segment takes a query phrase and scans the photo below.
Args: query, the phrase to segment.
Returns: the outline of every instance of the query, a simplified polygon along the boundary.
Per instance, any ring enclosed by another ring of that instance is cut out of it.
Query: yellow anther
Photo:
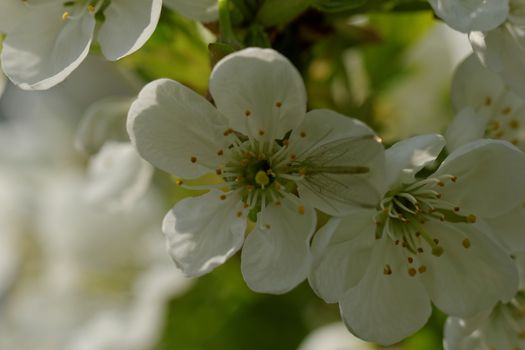
[[[295,154],[291,154],[290,157],[290,159],[293,160],[291,161],[296,160],[297,156]]]
[[[218,156],[222,156],[224,153],[224,152],[221,148],[217,153]]]
[[[306,134],[303,130],[301,133],[300,131],[300,137],[304,138],[305,136],[306,138]]]
[[[437,247],[432,248],[432,255],[433,255],[437,257],[439,257],[444,253],[444,249],[440,246],[435,246]]]
[[[460,210],[460,208],[459,207],[455,207],[453,208],[454,212],[459,212]]]
[[[457,176],[451,176],[450,179],[452,182],[456,182],[458,178]]]
[[[236,215],[238,218],[242,217],[243,213],[240,211],[239,210],[236,214]]]
[[[511,113],[512,112],[512,108],[510,107],[506,107],[502,109],[501,113],[505,115],[507,115]]]
[[[90,13],[94,13],[96,11],[96,7],[92,4],[89,4],[87,7],[87,8]]]
[[[386,264],[384,267],[383,271],[384,275],[390,275],[392,274],[392,270],[390,266],[391,265]]]
[[[175,179],[177,180],[175,182],[177,186],[181,186],[183,184],[183,180],[179,179]]]
[[[267,229],[271,229],[271,225],[267,224],[266,224],[263,226]]]
[[[216,174],[220,176],[221,174],[222,176],[222,169],[218,168],[217,170],[216,168]]]
[[[476,216],[471,214],[467,216],[467,222],[470,223],[475,223],[477,220]]]
[[[257,172],[255,176],[255,183],[256,183],[261,186],[266,186],[270,183],[270,179],[266,172],[262,170],[261,170]]]
[[[223,133],[224,136],[228,136],[234,132],[235,131],[231,128],[227,128],[229,129],[226,129]]]
[[[251,111],[250,110],[246,110],[244,114],[246,117],[252,116],[251,115]]]
[[[412,257],[408,257],[408,261],[411,265],[414,261]]]
[[[508,124],[511,129],[518,129],[520,126],[520,124],[518,120],[513,119],[511,120],[510,120]]]
[[[468,249],[471,245],[471,243],[469,239],[467,238],[463,240],[462,243],[462,244],[465,249]]]
[[[261,137],[262,136],[265,134],[265,131],[261,129],[261,130],[258,131],[258,133]]]
[[[222,194],[224,195],[222,195],[218,198],[220,198],[220,200],[225,200],[226,199],[226,195]]]
[[[423,265],[419,267],[418,270],[420,274],[425,273],[427,271],[427,267],[424,265]]]
[[[484,100],[484,104],[487,106],[490,106],[492,103],[492,98],[490,96],[486,96]]]
[[[409,275],[412,277],[413,277],[417,274],[417,270],[414,268],[410,268],[408,271]]]
[[[275,104],[276,107],[278,108],[282,107],[282,102],[281,101],[277,101]]]
[[[301,205],[301,206],[298,207],[298,212],[300,215],[304,215],[305,213],[305,207]]]
[[[62,16],[63,21],[64,20],[68,20],[70,17],[70,13],[67,11],[65,11]]]
[[[197,158],[194,156],[193,155],[190,159],[191,163],[196,163],[197,162]]]

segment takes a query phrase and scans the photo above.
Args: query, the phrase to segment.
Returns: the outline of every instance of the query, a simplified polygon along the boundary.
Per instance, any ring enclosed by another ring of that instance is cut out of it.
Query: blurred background
[[[214,41],[213,26],[206,27],[183,18],[171,11],[164,11],[155,34],[140,51],[114,64],[92,56],[62,84],[46,92],[23,92],[0,77],[0,195],[3,204],[0,208],[0,350],[267,350],[352,350],[381,348],[354,340],[339,323],[338,306],[324,304],[304,283],[290,293],[278,296],[258,294],[249,290],[242,279],[238,255],[209,274],[196,280],[184,278],[167,256],[160,226],[163,214],[182,198],[199,194],[177,187],[173,179],[141,160],[130,145],[125,129],[127,108],[144,83],[159,78],[175,79],[206,96],[210,66],[208,44]],[[449,87],[454,68],[471,51],[467,38],[435,20],[430,11],[377,12],[365,16],[347,14],[329,15],[311,10],[304,13],[273,35],[273,46],[291,59],[301,72],[306,82],[310,108],[329,108],[364,121],[373,127],[388,145],[399,139],[420,133],[441,132],[453,116],[449,100]],[[436,310],[427,327],[391,349],[440,349],[444,316]]]

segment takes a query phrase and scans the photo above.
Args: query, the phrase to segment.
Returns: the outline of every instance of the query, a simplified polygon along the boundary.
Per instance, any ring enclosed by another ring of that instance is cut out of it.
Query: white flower
[[[343,323],[338,322],[321,327],[310,334],[304,340],[299,347],[298,350],[373,350],[377,348],[373,344],[367,343],[355,337],[349,333]]]
[[[480,31],[487,31],[495,28],[506,20],[509,12],[509,0],[428,0],[436,13],[440,17],[453,28],[461,32]]]
[[[500,215],[521,203],[525,190],[525,155],[508,143],[490,140],[481,140],[465,145],[449,155],[434,173],[427,176],[420,173],[424,167],[433,163],[446,144],[440,135],[425,135],[401,141],[386,151],[386,189],[380,207],[372,210],[357,210],[345,218],[332,220],[315,235],[312,245],[314,263],[309,280],[315,291],[328,302],[339,302],[342,316],[348,328],[359,337],[382,344],[392,344],[413,333],[424,325],[431,313],[431,301],[446,314],[467,317],[490,308],[500,300],[509,300],[515,293],[517,286],[517,272],[513,260],[493,239],[493,234],[484,223],[483,219]]]
[[[512,350],[525,349],[525,295],[522,274],[525,260],[523,256],[518,258],[520,270],[520,279],[522,283],[518,292],[511,301],[504,303],[498,303],[491,311],[482,313],[469,319],[462,319],[455,317],[450,317],[447,321],[445,326],[444,345],[445,350],[489,350],[493,349],[504,350]]]
[[[310,264],[309,241],[315,229],[315,207],[333,214],[341,214],[356,206],[375,206],[379,199],[374,184],[381,175],[380,169],[383,163],[383,147],[369,128],[357,121],[326,110],[317,110],[307,113],[305,90],[300,75],[287,59],[273,50],[251,48],[230,55],[217,64],[211,75],[210,90],[217,107],[179,83],[169,80],[158,80],[146,86],[130,109],[128,120],[128,129],[132,141],[145,159],[162,169],[185,179],[194,179],[211,172],[219,175],[220,183],[204,195],[182,200],[164,217],[163,230],[168,237],[170,253],[178,266],[188,275],[197,276],[208,272],[237,252],[244,243],[242,254],[242,272],[249,286],[254,290],[279,293],[291,289],[306,277]],[[248,216],[257,221],[255,229],[244,239]],[[296,186],[299,197],[292,193]]]
[[[138,50],[147,40],[153,32],[158,22],[163,0],[113,0],[106,6],[107,2],[100,0],[76,0],[72,1],[54,0],[29,0],[21,2],[20,0],[2,0],[0,6],[0,30],[6,33],[1,56],[1,60],[4,72],[15,84],[25,89],[47,89],[63,81],[86,57],[95,34],[96,16],[103,15],[105,20],[97,30],[97,38],[104,56],[110,60],[117,60]]]
[[[185,17],[193,20],[205,22],[210,22],[214,21],[218,19],[218,0],[164,0],[164,5],[178,12]]]

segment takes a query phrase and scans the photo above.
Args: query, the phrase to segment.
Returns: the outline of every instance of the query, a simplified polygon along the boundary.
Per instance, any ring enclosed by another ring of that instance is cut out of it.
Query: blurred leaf
[[[356,8],[362,6],[368,2],[368,0],[313,0],[312,4],[317,8],[322,11],[331,12],[335,12],[344,11]]]

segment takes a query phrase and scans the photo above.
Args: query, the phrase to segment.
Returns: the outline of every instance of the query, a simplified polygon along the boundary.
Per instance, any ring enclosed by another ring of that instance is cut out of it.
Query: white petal
[[[108,141],[115,141],[124,142],[129,140],[126,130],[126,117],[131,104],[131,99],[126,97],[116,97],[112,98],[107,98],[96,102],[89,107],[79,125],[75,138],[75,146],[80,150],[91,155],[97,153],[104,144]]]
[[[444,136],[447,143],[447,150],[451,152],[468,143],[483,138],[485,135],[485,131],[487,127],[488,119],[476,113],[474,109],[470,107],[464,107],[450,124]]]
[[[178,12],[185,17],[193,20],[205,22],[210,22],[218,20],[218,4],[216,0],[164,0],[164,5]]]
[[[272,140],[284,137],[286,133],[301,123],[304,118],[306,110],[306,92],[301,76],[295,67],[286,58],[272,49],[248,48],[227,56],[217,64],[212,72],[210,80],[210,91],[220,112],[230,120],[231,125],[234,129],[257,139],[266,140]]]
[[[24,5],[22,1],[18,0],[4,0],[0,2],[0,33],[8,33],[14,25],[15,26],[19,22],[21,18],[28,10]]]
[[[457,205],[463,212],[489,218],[498,216],[522,203],[525,196],[525,154],[507,142],[491,140],[478,140],[461,147],[448,156],[436,172],[435,176],[446,175],[452,175],[457,177],[456,181],[445,186],[440,190],[444,199]]]
[[[79,17],[62,20],[63,9],[61,4],[57,6],[45,6],[33,9],[21,18],[19,23],[13,28],[4,41],[1,57],[4,72],[14,83],[25,89],[47,89],[63,81],[84,59],[88,54],[95,25],[95,17],[87,12]]]
[[[295,154],[297,161],[313,168],[327,169],[318,173],[306,175],[303,180],[298,182],[298,190],[300,197],[316,208],[335,216],[342,216],[359,206],[366,207],[375,207],[380,199],[384,184],[384,147],[371,129],[361,122],[328,110],[315,110],[308,113],[303,123],[292,132],[289,141],[289,153]],[[354,167],[368,167],[368,172],[363,174],[341,173],[330,172],[329,168],[351,168]]]
[[[508,85],[520,96],[525,97],[525,84],[521,78],[525,73],[525,27],[507,23],[487,33],[477,32],[473,32],[469,36],[473,49],[485,66],[499,74],[505,82]]]
[[[138,149],[139,154],[154,165],[167,172],[186,178],[195,178],[217,168],[222,161],[221,157],[216,153],[220,150],[225,150],[228,144],[228,138],[224,136],[224,131],[228,128],[226,122],[211,104],[201,96],[177,82],[165,79],[160,79],[145,86],[131,107],[128,116],[128,130],[131,140]]]
[[[471,334],[472,330],[468,328],[464,320],[457,318],[453,317],[449,317],[446,322],[445,326],[444,335],[443,345],[445,350],[478,350],[482,348],[481,338],[475,334]]]
[[[466,224],[460,223],[454,224],[429,221],[425,227],[432,236],[439,239],[439,244],[444,248],[444,254],[438,257],[427,253],[419,257],[428,270],[420,276],[435,305],[447,314],[453,316],[470,317],[491,308],[500,300],[508,300],[514,296],[518,286],[518,277],[516,265],[511,257],[474,224]]]
[[[328,303],[334,303],[341,299],[345,292],[360,281],[369,263],[373,245],[375,240],[374,236],[375,224],[373,220],[376,211],[361,210],[353,212],[343,219],[332,219],[317,232],[312,243],[312,253],[314,258],[309,278],[310,285],[315,292]]]
[[[256,228],[248,235],[242,251],[241,262],[242,273],[246,282],[251,289],[260,292],[275,293],[279,294],[287,292],[296,286],[306,278],[311,264],[310,240],[315,230],[316,216],[314,209],[310,207],[305,207],[296,197],[290,196],[284,198],[281,205],[272,204],[259,213]]]
[[[414,181],[415,174],[424,167],[432,163],[438,156],[445,145],[445,139],[440,135],[432,134],[430,135],[423,135],[414,137],[398,142],[386,150],[386,183],[391,187],[398,183],[410,183]]]
[[[506,20],[509,13],[509,0],[429,0],[429,1],[437,15],[443,19],[448,25],[457,30],[462,32],[479,31],[486,31],[495,28]]]
[[[162,0],[113,0],[108,7],[104,10],[105,20],[98,34],[98,39],[104,56],[110,60],[117,60],[132,53],[141,48],[153,33],[157,25],[160,16],[162,5]]]
[[[459,64],[455,72],[451,88],[451,96],[456,112],[468,106],[474,108],[479,112],[480,109],[488,108],[492,110],[499,97],[504,91],[505,87],[499,75],[486,68],[481,64],[476,56],[472,54]]]
[[[524,232],[525,224],[525,209],[522,203],[510,211],[506,212],[499,216],[483,220],[489,225],[490,229],[494,234],[493,236],[511,252],[514,253],[521,253],[525,252],[525,236]]]
[[[147,192],[153,173],[153,168],[139,156],[133,146],[129,143],[107,142],[99,153],[91,161],[88,170],[88,180],[85,195],[87,200],[100,206],[113,209],[126,208],[131,206]]]
[[[235,192],[227,194],[225,200],[221,199],[224,193],[217,190],[212,190],[206,194],[198,197],[182,199],[165,217],[163,223],[163,231],[167,237],[169,252],[176,265],[188,276],[199,276],[207,273],[223,263],[240,249],[243,243],[247,220],[241,199]],[[238,216],[238,212],[243,214]]]
[[[373,350],[377,348],[373,344],[367,343],[357,338],[350,333],[347,330],[343,323],[337,322],[338,323],[329,324],[317,329],[307,336],[299,346],[298,350]]]
[[[354,334],[363,339],[385,345],[390,345],[402,340],[422,327],[431,315],[431,304],[427,292],[417,277],[411,277],[403,267],[405,259],[401,254],[400,249],[394,246],[388,238],[384,238],[376,242],[371,260],[365,275],[356,287],[350,289],[340,302],[340,307],[343,318],[347,326]],[[384,269],[387,264],[391,269],[392,273],[388,275],[384,273]]]

